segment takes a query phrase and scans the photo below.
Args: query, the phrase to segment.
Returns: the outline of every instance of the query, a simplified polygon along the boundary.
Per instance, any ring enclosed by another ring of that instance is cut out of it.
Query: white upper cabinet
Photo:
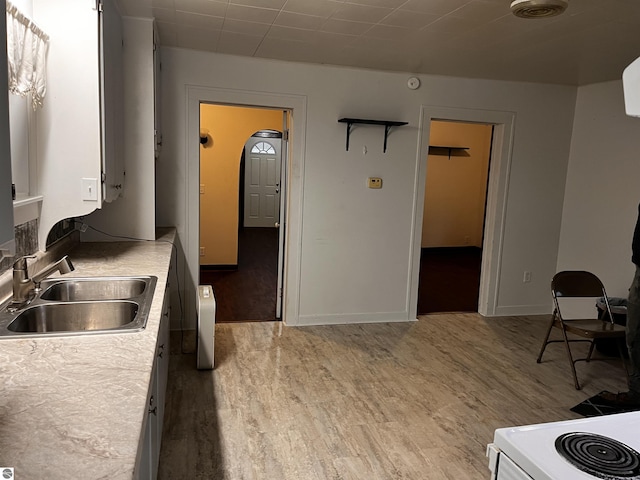
[[[104,200],[110,202],[119,197],[124,188],[124,162],[123,141],[124,137],[123,106],[123,30],[122,21],[113,3],[109,1],[105,1],[102,6],[102,11],[100,16],[101,62],[101,103],[103,146],[102,157],[104,177],[103,188]]]
[[[10,256],[15,254],[13,212],[13,206],[11,188],[11,157],[9,128],[7,66],[6,33],[6,16],[2,15],[0,23],[0,259],[5,255]],[[0,7],[4,13],[6,4],[5,0],[0,0]]]
[[[123,108],[122,95],[122,28],[112,0],[33,0],[34,21],[49,35],[49,49],[47,59],[47,91],[43,107],[36,112],[38,183],[38,191],[44,198],[41,212],[39,238],[40,249],[44,249],[47,235],[53,225],[64,218],[86,215],[119,195],[123,185],[124,169],[122,163]]]

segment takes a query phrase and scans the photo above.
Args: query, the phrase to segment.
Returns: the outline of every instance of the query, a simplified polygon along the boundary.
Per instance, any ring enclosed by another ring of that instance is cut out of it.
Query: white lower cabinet
[[[164,418],[166,389],[168,380],[169,346],[169,325],[170,309],[169,284],[165,292],[162,314],[156,350],[156,357],[153,368],[146,422],[145,436],[140,457],[140,463],[136,477],[140,480],[155,480],[157,476],[162,437],[163,422]]]

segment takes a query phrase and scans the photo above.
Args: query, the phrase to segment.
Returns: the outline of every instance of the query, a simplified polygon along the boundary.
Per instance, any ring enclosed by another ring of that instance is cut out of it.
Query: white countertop
[[[68,254],[76,270],[66,276],[152,275],[158,278],[146,328],[140,332],[62,337],[22,339],[2,338],[0,344],[0,467],[14,467],[17,479],[133,479],[136,459],[143,435],[148,396],[164,294],[171,257],[174,232],[165,230],[157,242],[82,243]]]

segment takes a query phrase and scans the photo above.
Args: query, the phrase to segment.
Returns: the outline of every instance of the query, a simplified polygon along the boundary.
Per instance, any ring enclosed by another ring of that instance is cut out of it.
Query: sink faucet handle
[[[13,265],[13,269],[16,270],[27,270],[27,259],[34,259],[38,257],[35,255],[26,255],[28,256],[23,256],[14,261]]]

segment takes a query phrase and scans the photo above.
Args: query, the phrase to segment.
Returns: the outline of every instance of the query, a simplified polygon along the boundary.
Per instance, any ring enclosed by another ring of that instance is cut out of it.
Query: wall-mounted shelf
[[[470,147],[447,146],[429,145],[429,155],[448,155],[449,160],[452,156],[452,152],[457,152],[456,156],[461,156],[468,157],[469,155],[467,151]]]
[[[381,125],[385,125],[384,141],[383,152],[386,152],[388,134],[392,127],[399,126],[407,125],[408,122],[391,121],[377,120],[360,119],[352,118],[341,118],[337,122],[347,123],[346,144],[346,151],[350,150],[349,149],[349,142],[351,130],[353,125],[356,124]]]

